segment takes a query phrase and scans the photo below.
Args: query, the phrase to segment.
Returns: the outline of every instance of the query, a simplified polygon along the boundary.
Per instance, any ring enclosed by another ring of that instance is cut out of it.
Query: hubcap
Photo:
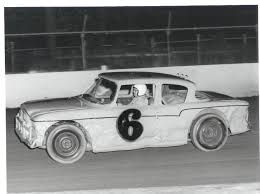
[[[205,120],[202,124],[199,133],[199,137],[200,143],[206,147],[210,148],[214,148],[218,147],[221,143],[224,136],[224,127],[222,123],[218,120],[216,119],[207,119],[209,120]]]
[[[78,137],[73,133],[69,131],[65,131],[57,134],[54,140],[54,150],[56,154],[63,158],[65,158],[72,157],[76,155],[79,148],[80,143]]]
[[[65,139],[61,140],[61,144],[62,148],[67,150],[71,148],[73,143],[71,140],[72,139],[67,138],[63,138]]]

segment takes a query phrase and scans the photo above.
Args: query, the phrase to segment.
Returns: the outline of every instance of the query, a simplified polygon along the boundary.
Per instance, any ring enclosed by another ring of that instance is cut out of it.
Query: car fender
[[[68,121],[59,121],[50,126],[46,131],[44,137],[43,145],[45,146],[46,144],[47,139],[49,134],[56,126],[61,125],[66,123],[67,124],[71,124],[76,126],[82,131],[85,136],[85,137],[87,144],[87,150],[91,150],[92,148],[92,140],[90,135],[86,129],[79,123],[75,121],[71,120],[66,120]]]
[[[216,109],[210,108],[206,108],[208,109],[205,109],[196,114],[196,115],[192,121],[190,126],[189,131],[190,131],[195,121],[196,123],[197,119],[203,115],[209,114],[213,114],[222,121],[227,129],[230,129],[230,126],[228,121],[224,113]]]

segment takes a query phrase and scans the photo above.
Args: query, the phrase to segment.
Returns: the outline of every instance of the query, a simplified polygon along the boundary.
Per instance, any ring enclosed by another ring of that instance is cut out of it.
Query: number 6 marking
[[[123,139],[130,141],[134,141],[140,137],[143,131],[143,127],[141,123],[136,120],[139,120],[141,117],[141,113],[139,110],[135,109],[129,109],[122,112],[117,121],[117,128],[120,135]]]

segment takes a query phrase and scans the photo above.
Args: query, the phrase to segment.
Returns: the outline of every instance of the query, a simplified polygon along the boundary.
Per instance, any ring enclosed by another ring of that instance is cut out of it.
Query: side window
[[[149,97],[154,97],[154,91],[153,91],[155,86],[152,84],[147,84],[146,83],[147,89],[146,95]]]
[[[133,84],[131,85],[122,85],[120,88],[118,96],[117,103],[119,106],[122,105],[135,105],[135,102],[137,102],[136,106],[137,105],[143,105],[147,104],[149,105],[153,104],[154,100],[154,92],[155,86],[152,84],[142,84],[140,85],[145,85],[146,89],[145,95],[139,96],[134,95],[134,89],[135,85]]]
[[[186,87],[179,85],[167,84],[163,84],[162,87],[162,103],[166,105],[170,105],[184,103],[187,95],[188,89]]]
[[[131,97],[132,95],[132,85],[122,85],[119,91],[118,97],[121,98],[127,97]]]

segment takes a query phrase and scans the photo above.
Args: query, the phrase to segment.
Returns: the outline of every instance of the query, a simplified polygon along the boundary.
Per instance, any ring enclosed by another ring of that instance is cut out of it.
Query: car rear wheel
[[[83,132],[76,126],[72,124],[68,124],[66,123],[64,124],[60,124],[50,131],[49,136],[48,134],[46,145],[49,156],[54,160],[60,163],[66,164],[73,163],[79,160],[84,154],[86,150],[86,140]]]
[[[224,146],[227,140],[228,134],[228,130],[223,121],[219,116],[212,114],[205,114],[207,115],[202,115],[202,116],[195,120],[192,126],[190,134],[191,136],[192,143],[199,149],[203,151],[213,151],[218,150]]]

